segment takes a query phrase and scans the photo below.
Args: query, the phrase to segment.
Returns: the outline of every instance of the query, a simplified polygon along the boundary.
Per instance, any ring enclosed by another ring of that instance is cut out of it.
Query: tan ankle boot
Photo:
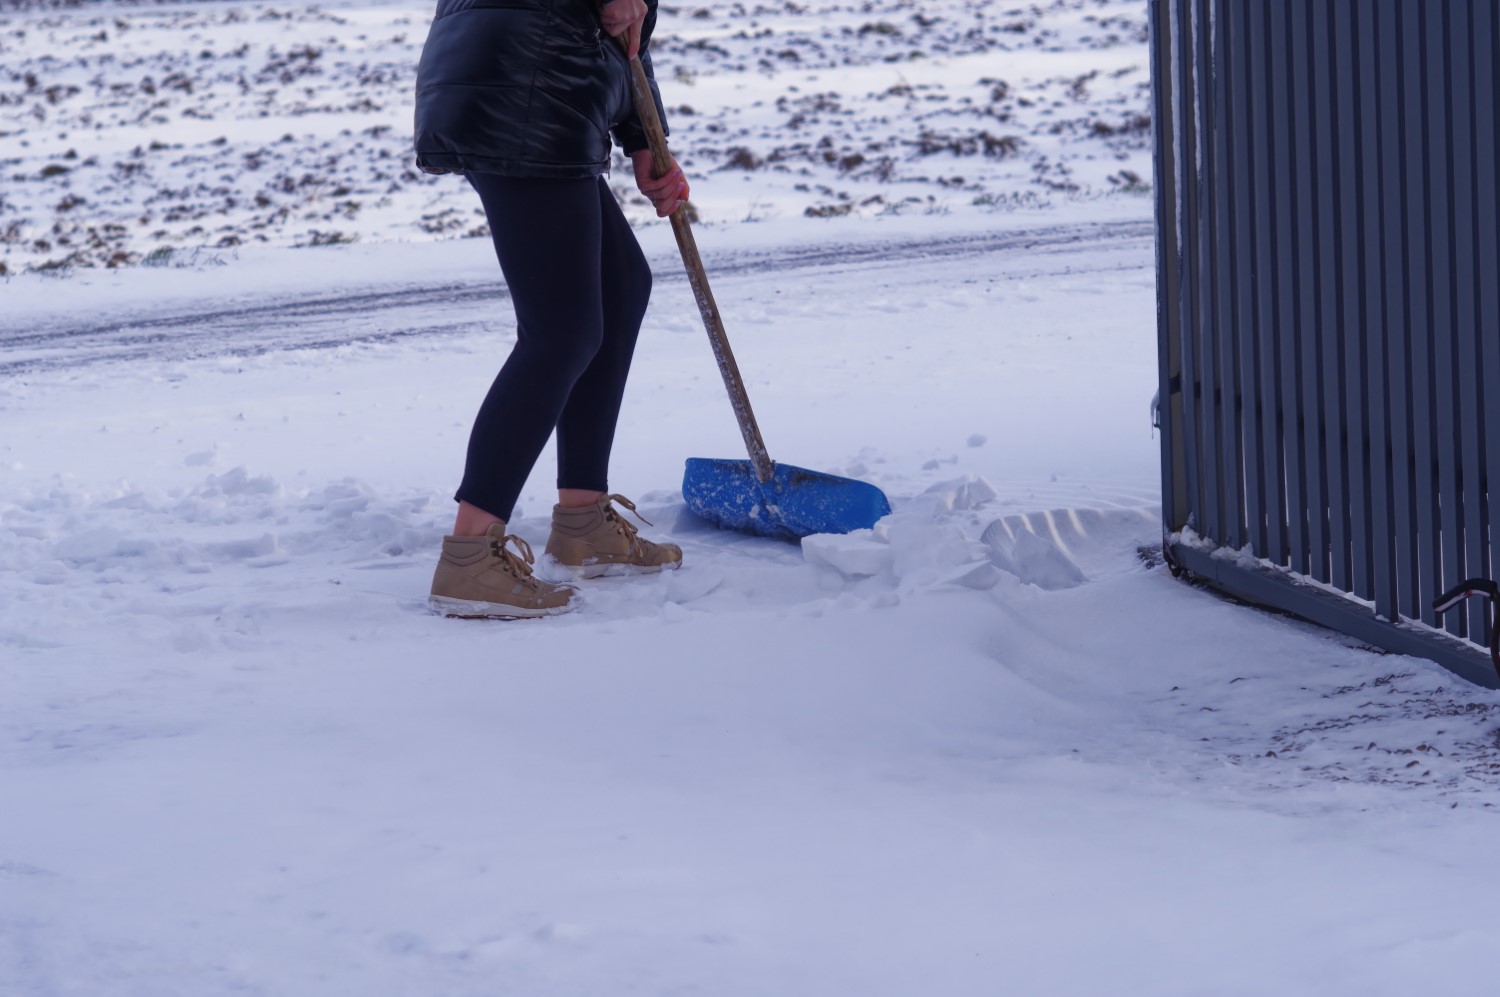
[[[537,578],[533,574],[534,555],[528,544],[518,536],[504,534],[504,524],[496,523],[481,537],[445,537],[441,554],[434,576],[429,604],[435,611],[457,618],[528,618],[555,615],[577,608],[571,601],[576,589],[567,585],[556,585]],[[512,542],[521,556],[506,547]]]
[[[554,507],[551,533],[545,551],[560,564],[573,569],[579,577],[590,578],[608,575],[655,572],[681,567],[682,550],[674,544],[659,544],[639,537],[637,528],[614,509],[612,501],[635,513],[636,506],[621,495],[605,495],[592,505],[576,508]]]

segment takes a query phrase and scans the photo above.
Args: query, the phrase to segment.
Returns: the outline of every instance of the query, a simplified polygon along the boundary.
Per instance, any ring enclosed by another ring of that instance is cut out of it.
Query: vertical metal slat
[[[1449,60],[1445,19],[1447,4],[1421,4],[1421,37],[1425,56],[1424,89],[1429,170],[1426,192],[1431,251],[1428,273],[1431,341],[1433,345],[1433,374],[1438,491],[1438,541],[1440,548],[1435,596],[1463,579],[1458,508],[1461,501],[1458,485],[1455,406],[1458,393],[1454,363],[1454,319],[1450,277],[1452,271],[1451,109],[1448,103]],[[1452,634],[1464,633],[1462,607],[1438,621]]]
[[[1366,336],[1362,260],[1364,217],[1364,192],[1369,164],[1364,160],[1359,72],[1362,63],[1375,57],[1370,15],[1354,7],[1344,9],[1350,24],[1336,34],[1336,56],[1340,66],[1339,121],[1341,184],[1339,198],[1338,256],[1341,274],[1339,301],[1340,321],[1344,331],[1344,361],[1346,394],[1344,456],[1348,468],[1349,494],[1349,591],[1366,599],[1371,595],[1369,525],[1370,480],[1366,441],[1367,436],[1366,391],[1363,357]]]
[[[1449,68],[1447,100],[1451,133],[1450,161],[1453,256],[1451,291],[1454,307],[1455,372],[1459,382],[1456,401],[1459,515],[1454,521],[1462,530],[1460,549],[1463,566],[1458,578],[1485,574],[1488,567],[1484,549],[1483,498],[1480,482],[1483,454],[1479,372],[1478,293],[1474,263],[1478,250],[1475,226],[1475,178],[1473,144],[1471,22],[1468,4],[1459,4],[1448,9],[1446,47]],[[1469,599],[1463,624],[1468,639],[1483,639],[1487,611],[1481,598]]]
[[[1215,539],[1223,538],[1222,467],[1219,451],[1222,392],[1218,379],[1219,342],[1216,303],[1219,292],[1214,273],[1214,191],[1218,183],[1213,158],[1214,115],[1209,25],[1213,0],[1191,0],[1191,43],[1188,50],[1193,86],[1194,177],[1195,189],[1193,229],[1194,249],[1190,266],[1194,273],[1197,310],[1193,317],[1197,333],[1195,354],[1197,381],[1203,388],[1197,402],[1200,419],[1198,437],[1201,454],[1199,473],[1202,479],[1201,532]]]
[[[1155,187],[1158,350],[1158,398],[1161,445],[1162,498],[1164,523],[1169,531],[1179,530],[1186,524],[1187,512],[1185,457],[1177,428],[1180,424],[1180,351],[1176,314],[1179,275],[1176,269],[1175,219],[1176,191],[1175,182],[1173,108],[1175,99],[1171,58],[1172,36],[1168,0],[1151,0],[1149,24],[1153,68],[1152,75],[1153,129],[1155,140],[1153,166]]]
[[[1198,359],[1198,328],[1196,306],[1196,208],[1198,201],[1196,167],[1196,136],[1194,126],[1194,107],[1197,100],[1191,66],[1191,0],[1172,0],[1172,48],[1175,145],[1173,159],[1176,167],[1177,215],[1175,221],[1177,257],[1171,264],[1179,271],[1176,319],[1180,348],[1182,423],[1190,522],[1202,533],[1203,497],[1203,476],[1200,462],[1199,405],[1201,381]]]
[[[1273,338],[1277,372],[1276,395],[1277,463],[1283,477],[1281,500],[1286,529],[1280,549],[1274,553],[1273,560],[1303,574],[1306,570],[1305,490],[1302,479],[1302,438],[1299,426],[1301,406],[1299,376],[1300,361],[1298,296],[1299,290],[1298,249],[1295,220],[1299,207],[1299,194],[1294,166],[1301,153],[1295,120],[1303,100],[1292,96],[1293,65],[1288,0],[1272,0],[1265,4],[1272,70],[1270,75],[1275,142],[1273,184],[1275,208],[1270,220],[1276,265],[1274,280],[1275,317],[1269,333]]]
[[[1480,341],[1481,392],[1478,424],[1484,434],[1484,462],[1478,475],[1486,494],[1485,506],[1488,550],[1487,576],[1500,580],[1500,479],[1500,393],[1500,303],[1500,282],[1492,278],[1500,272],[1500,194],[1494,181],[1496,164],[1500,159],[1500,54],[1500,13],[1493,4],[1479,3],[1473,6],[1474,23],[1471,35],[1474,78],[1473,92],[1474,149],[1476,176],[1483,179],[1476,187],[1477,271],[1479,281],[1478,322],[1476,332]]]
[[[1325,480],[1322,473],[1321,406],[1322,377],[1320,367],[1315,232],[1318,217],[1314,177],[1318,151],[1313,139],[1317,107],[1312,84],[1309,51],[1311,36],[1311,8],[1301,1],[1288,7],[1291,63],[1291,84],[1295,155],[1293,176],[1297,197],[1292,213],[1294,255],[1296,332],[1296,422],[1289,428],[1299,439],[1296,457],[1298,482],[1289,484],[1294,523],[1301,527],[1301,536],[1294,539],[1294,568],[1321,581],[1328,580],[1327,561]]]
[[[1406,314],[1406,283],[1402,275],[1408,250],[1402,203],[1405,173],[1402,155],[1388,154],[1382,168],[1382,201],[1386,212],[1383,289],[1387,331],[1385,346],[1387,353],[1386,378],[1382,387],[1388,396],[1390,447],[1389,472],[1396,612],[1415,618],[1420,615],[1414,569],[1418,540],[1412,497],[1411,405],[1409,387],[1409,326]],[[1401,78],[1396,68],[1389,63],[1380,76],[1379,98],[1390,125],[1388,132],[1397,150],[1415,139],[1403,117],[1395,112],[1401,107]],[[1380,0],[1381,37],[1393,45],[1401,35],[1397,6],[1401,0]]]
[[[1244,411],[1239,379],[1239,342],[1236,241],[1235,188],[1242,180],[1237,169],[1236,121],[1228,96],[1231,65],[1235,57],[1227,33],[1229,17],[1220,0],[1213,0],[1211,19],[1212,47],[1213,142],[1210,168],[1215,177],[1213,192],[1213,252],[1215,263],[1210,279],[1216,287],[1217,387],[1223,491],[1222,537],[1229,546],[1238,550],[1245,544],[1243,419]]]
[[[1367,60],[1361,64],[1361,89],[1369,97],[1361,104],[1366,128],[1363,134],[1365,163],[1371,174],[1365,188],[1367,217],[1363,258],[1366,331],[1369,338],[1366,361],[1368,449],[1371,475],[1370,504],[1371,513],[1370,534],[1372,592],[1378,614],[1388,619],[1396,619],[1394,553],[1391,522],[1388,395],[1384,389],[1386,318],[1381,300],[1383,293],[1383,246],[1391,227],[1384,195],[1385,157],[1391,138],[1378,98],[1381,61]],[[1383,52],[1381,25],[1376,21],[1376,52]]]
[[[1344,372],[1342,364],[1344,330],[1338,308],[1338,193],[1343,180],[1339,159],[1338,126],[1338,64],[1330,28],[1330,0],[1311,0],[1311,39],[1309,55],[1313,71],[1312,99],[1318,113],[1314,128],[1316,144],[1313,199],[1317,209],[1315,240],[1317,246],[1316,283],[1320,308],[1317,327],[1320,350],[1318,378],[1321,388],[1321,409],[1309,416],[1318,419],[1322,429],[1321,455],[1327,507],[1328,574],[1322,578],[1338,588],[1347,589],[1349,583],[1348,552],[1348,470],[1344,455]]]
[[[1413,382],[1421,372],[1426,374],[1428,395],[1417,414],[1427,421],[1427,432],[1414,432],[1418,467],[1418,527],[1423,539],[1418,551],[1422,588],[1422,621],[1429,625],[1441,625],[1457,633],[1461,613],[1451,613],[1439,621],[1431,603],[1445,588],[1445,577],[1451,576],[1457,556],[1452,509],[1459,489],[1448,485],[1454,471],[1454,377],[1452,371],[1452,309],[1448,293],[1448,274],[1451,269],[1448,214],[1448,132],[1443,101],[1446,34],[1442,21],[1443,3],[1406,5],[1412,55],[1412,75],[1418,76],[1422,103],[1418,119],[1418,156],[1426,175],[1413,174],[1412,199],[1420,205],[1427,227],[1420,242],[1416,231],[1412,231],[1412,250],[1425,247],[1425,257],[1409,259],[1414,284],[1425,289],[1425,314],[1412,302]]]
[[[1277,155],[1272,78],[1277,72],[1269,36],[1269,10],[1267,5],[1250,6],[1250,52],[1254,54],[1253,93],[1253,144],[1256,166],[1254,231],[1256,246],[1256,361],[1258,372],[1258,415],[1261,426],[1261,501],[1266,523],[1263,543],[1257,545],[1257,553],[1277,564],[1285,564],[1285,485],[1282,441],[1280,431],[1280,378],[1277,345],[1275,210],[1276,199],[1274,169]]]
[[[1234,190],[1236,223],[1234,233],[1237,270],[1235,275],[1236,327],[1238,346],[1236,392],[1244,443],[1243,498],[1247,541],[1255,551],[1265,551],[1267,533],[1261,455],[1264,442],[1261,429],[1259,373],[1256,344],[1259,311],[1257,270],[1261,263],[1255,238],[1258,201],[1253,86],[1255,70],[1248,11],[1244,4],[1229,3],[1226,10],[1230,58],[1231,119],[1237,123],[1236,136],[1245,138],[1236,160],[1238,177]]]

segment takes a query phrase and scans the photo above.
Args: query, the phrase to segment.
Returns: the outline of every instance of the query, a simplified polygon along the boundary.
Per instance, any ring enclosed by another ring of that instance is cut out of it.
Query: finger
[[[649,196],[656,197],[674,190],[685,182],[680,170],[675,170],[659,178],[650,178],[642,179],[638,184],[639,188]]]
[[[638,20],[627,29],[626,52],[628,59],[637,59],[639,52],[640,39],[641,31],[641,25]]]
[[[658,198],[675,193],[681,184],[681,178],[674,178],[670,176],[663,178],[666,182],[662,183],[653,183],[647,187],[642,188],[650,196]]]
[[[650,195],[650,200],[657,213],[658,217],[663,217],[671,212],[677,202],[675,195],[669,194]]]
[[[655,187],[662,190],[668,190],[683,182],[684,178],[681,168],[675,167],[659,177],[653,178],[652,182]]]

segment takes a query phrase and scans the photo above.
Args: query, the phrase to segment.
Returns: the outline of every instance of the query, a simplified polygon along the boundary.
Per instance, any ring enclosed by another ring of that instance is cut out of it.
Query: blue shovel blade
[[[883,491],[868,483],[779,463],[770,482],[760,484],[750,461],[692,458],[687,461],[682,491],[688,510],[719,527],[792,541],[818,533],[842,534],[869,528],[892,510]]]

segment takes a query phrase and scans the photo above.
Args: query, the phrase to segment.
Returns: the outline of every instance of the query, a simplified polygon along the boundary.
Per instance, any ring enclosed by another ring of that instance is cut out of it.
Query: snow
[[[433,5],[412,0],[358,0],[314,5],[252,2],[85,4],[76,10],[0,13],[0,176],[0,273],[85,266],[133,266],[232,258],[237,247],[428,241],[483,233],[484,220],[464,182],[417,172],[411,157],[412,78]],[[655,46],[668,87],[672,143],[696,184],[694,203],[704,221],[733,222],[790,217],[1001,211],[1118,191],[1141,191],[1150,173],[1145,12],[1135,0],[1055,0],[1023,9],[991,0],[781,0],[766,4],[662,5]],[[636,221],[654,217],[621,156],[612,183]]]
[[[895,509],[871,531],[791,545],[714,531],[687,514],[678,491],[684,457],[741,455],[741,443],[666,225],[638,230],[658,277],[616,445],[614,482],[686,557],[679,573],[587,583],[583,611],[539,622],[441,620],[423,607],[472,415],[514,334],[488,240],[400,241],[392,227],[352,245],[254,245],[150,267],[67,268],[6,278],[0,338],[0,994],[17,997],[282,995],[851,994],[1488,994],[1500,698],[1416,659],[1385,655],[1304,624],[1230,603],[1173,579],[1160,562],[1158,445],[1146,414],[1157,376],[1150,201],[1134,193],[1051,196],[1049,205],[813,216],[777,173],[704,173],[694,196],[726,207],[752,187],[771,217],[711,216],[698,230],[713,287],[773,457],[876,482]],[[843,26],[937,13],[1007,22],[1008,4],[831,5],[775,8],[799,40],[733,39],[694,71],[756,84],[759,52],[799,46],[801,66],[821,66]],[[13,12],[0,29],[40,37],[119,16],[146,32],[207,31],[250,3]],[[1058,33],[1092,11],[1139,22],[1138,4],[1051,4],[1016,16]],[[548,451],[511,526],[540,547],[551,503]],[[325,11],[382,38],[414,7],[363,5]],[[674,14],[687,41],[725,27],[684,7]],[[1100,66],[1146,58],[1125,41],[1101,49]],[[998,192],[1033,186],[993,173]]]
[[[1071,588],[1086,583],[1087,577],[1062,549],[1058,542],[1024,528],[1018,530],[1006,524],[1004,520],[998,520],[986,528],[980,539],[991,548],[990,559],[998,567],[1014,575],[1023,582],[1048,590]]]

